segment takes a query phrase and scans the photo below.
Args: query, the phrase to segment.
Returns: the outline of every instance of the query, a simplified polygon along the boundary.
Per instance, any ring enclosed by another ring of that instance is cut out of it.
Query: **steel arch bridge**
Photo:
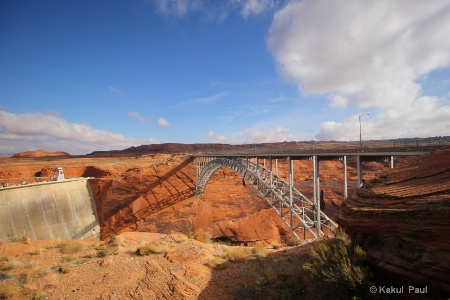
[[[293,186],[293,176],[292,171],[293,165],[289,162],[289,177],[290,184],[272,172],[272,165],[270,165],[270,170],[256,163],[237,157],[222,157],[218,158],[210,157],[197,168],[196,194],[203,194],[210,177],[220,168],[226,167],[238,173],[258,191],[292,232],[296,238],[306,240],[307,238],[314,239],[327,233],[338,226],[329,217],[320,210],[320,202],[316,200],[317,204],[311,201]]]

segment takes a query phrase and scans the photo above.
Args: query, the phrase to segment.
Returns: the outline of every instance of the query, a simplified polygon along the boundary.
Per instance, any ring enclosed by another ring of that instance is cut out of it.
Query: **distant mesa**
[[[57,151],[53,152],[41,149],[40,150],[30,151],[23,152],[17,153],[11,156],[13,158],[27,158],[42,157],[46,157],[65,156],[70,156],[70,154],[66,152],[61,151]]]

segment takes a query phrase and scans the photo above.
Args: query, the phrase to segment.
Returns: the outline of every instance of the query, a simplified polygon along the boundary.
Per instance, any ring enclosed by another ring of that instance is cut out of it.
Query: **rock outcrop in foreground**
[[[376,267],[390,283],[394,283],[407,289],[409,285],[422,288],[427,287],[428,295],[450,296],[450,148],[445,148],[413,159],[404,167],[392,170],[374,179],[345,201],[337,218],[338,223],[350,233],[354,242],[362,246],[367,254],[368,262]]]

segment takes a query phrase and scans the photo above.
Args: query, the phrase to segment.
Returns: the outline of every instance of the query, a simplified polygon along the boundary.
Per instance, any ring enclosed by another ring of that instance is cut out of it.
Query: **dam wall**
[[[81,239],[100,238],[100,229],[95,202],[88,179],[84,178],[77,178],[68,180],[9,187],[0,189],[0,241],[20,241],[26,236],[33,240],[50,239]]]

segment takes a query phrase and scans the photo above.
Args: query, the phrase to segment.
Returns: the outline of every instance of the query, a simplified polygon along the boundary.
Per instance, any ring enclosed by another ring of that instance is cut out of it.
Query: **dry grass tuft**
[[[30,237],[26,235],[25,234],[22,238],[22,242],[26,244],[31,244],[32,240],[31,237]]]
[[[155,254],[159,253],[159,250],[157,246],[153,244],[149,244],[140,247],[136,250],[136,254],[142,256],[150,255],[151,254]]]
[[[30,252],[31,255],[41,255],[43,251],[43,250],[40,246],[36,246],[35,248],[34,246]]]
[[[60,267],[59,271],[63,274],[67,274],[71,272],[71,268],[67,266],[64,266]]]
[[[110,234],[110,239],[108,243],[110,245],[114,246],[118,246],[123,242],[123,238],[122,236],[118,236],[115,234]]]
[[[99,250],[97,256],[100,257],[104,257],[112,255],[118,253],[118,246],[114,245],[107,244],[104,248]]]
[[[262,246],[258,246],[254,248],[253,248],[252,252],[254,256],[259,257],[267,257],[268,255],[268,251],[266,247]]]
[[[226,260],[220,257],[214,257],[207,262],[206,265],[213,270],[223,270],[229,267],[229,262]]]
[[[226,257],[231,261],[245,261],[249,259],[252,253],[252,251],[250,248],[240,247],[228,247],[226,248],[227,252]]]
[[[60,239],[55,239],[53,240],[52,241],[52,246],[55,248],[62,248],[64,245],[64,241],[63,241]]]
[[[93,258],[98,257],[98,251],[95,249],[92,249],[88,250],[85,256],[87,258]]]
[[[66,242],[65,242],[62,247],[62,252],[66,254],[74,254],[79,252],[83,250],[84,249],[84,245],[80,242],[75,240],[70,240]]]
[[[34,265],[26,272],[22,274],[21,278],[24,283],[29,283],[33,281],[34,279],[39,278],[43,276],[47,273],[47,268],[43,267],[45,266],[38,265]]]

